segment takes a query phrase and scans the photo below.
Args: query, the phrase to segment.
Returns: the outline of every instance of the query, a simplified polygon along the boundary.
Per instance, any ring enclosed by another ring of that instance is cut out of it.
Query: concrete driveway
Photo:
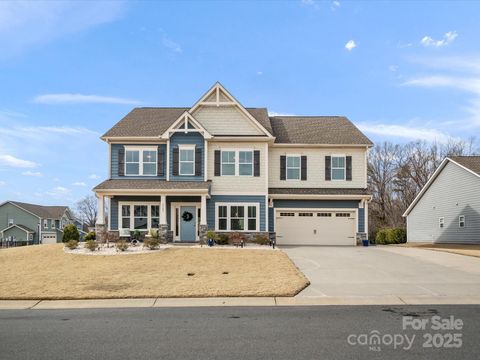
[[[383,246],[370,247],[281,247],[289,256],[310,281],[311,285],[301,292],[297,297],[357,297],[376,296],[417,297],[457,297],[480,296],[480,258],[466,256],[429,250]]]

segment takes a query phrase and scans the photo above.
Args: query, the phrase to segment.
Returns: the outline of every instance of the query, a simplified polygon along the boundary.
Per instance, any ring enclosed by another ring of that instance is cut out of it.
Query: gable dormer
[[[218,81],[212,88],[208,90],[203,97],[193,105],[189,112],[208,132],[214,136],[263,136],[271,139],[272,135],[225,89]]]

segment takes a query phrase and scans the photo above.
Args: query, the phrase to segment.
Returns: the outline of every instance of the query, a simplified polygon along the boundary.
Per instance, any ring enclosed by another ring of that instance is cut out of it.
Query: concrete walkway
[[[117,299],[71,300],[0,300],[0,310],[32,309],[37,310],[99,308],[141,308],[164,307],[217,307],[240,306],[264,306],[268,307],[277,306],[305,306],[328,305],[410,305],[429,304],[433,305],[440,304],[480,304],[480,296],[405,296],[401,297],[384,295],[385,296],[355,296],[333,297],[329,296],[317,297],[260,297],[252,298],[242,297],[220,298],[161,298]]]

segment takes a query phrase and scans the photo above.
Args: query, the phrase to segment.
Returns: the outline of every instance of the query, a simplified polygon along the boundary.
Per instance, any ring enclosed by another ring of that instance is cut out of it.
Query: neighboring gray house
[[[28,244],[51,243],[62,242],[63,234],[63,228],[68,224],[73,222],[73,216],[67,206],[47,206],[11,201],[6,201],[0,205],[0,239],[3,243],[8,242],[27,242]]]
[[[445,159],[406,211],[403,216],[407,217],[407,242],[456,243],[480,243],[480,156],[458,156]]]

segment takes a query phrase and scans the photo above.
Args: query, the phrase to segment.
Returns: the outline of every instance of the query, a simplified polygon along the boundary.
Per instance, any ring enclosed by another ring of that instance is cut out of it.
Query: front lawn
[[[145,254],[114,256],[94,256],[65,254],[61,244],[22,247],[0,250],[0,299],[73,299],[163,297],[195,297],[272,296],[293,296],[308,285],[308,281],[305,277],[282,251],[243,249],[181,248],[172,248]]]
[[[422,248],[432,250],[442,251],[457,254],[471,256],[476,257],[480,257],[480,245],[458,244],[442,244],[420,243],[407,243],[400,246],[411,247]]]

